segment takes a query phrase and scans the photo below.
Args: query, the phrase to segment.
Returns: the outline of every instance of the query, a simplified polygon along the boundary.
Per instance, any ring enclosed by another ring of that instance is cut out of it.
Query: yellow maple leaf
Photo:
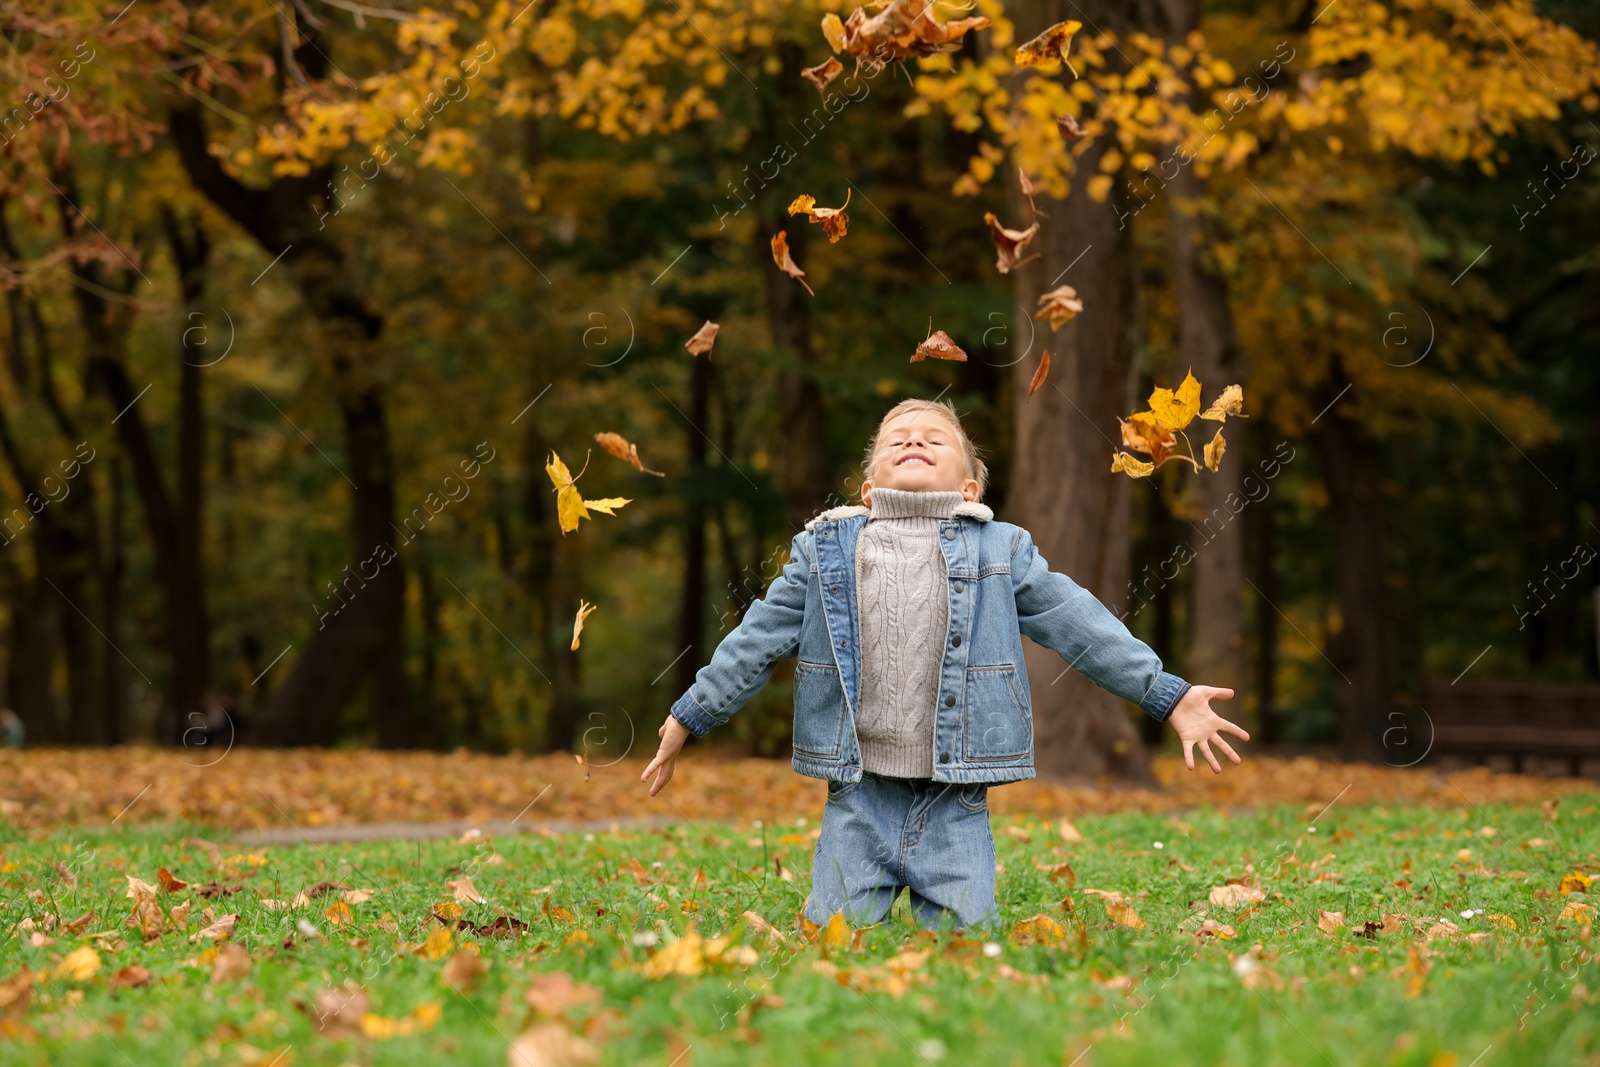
[[[575,485],[577,478],[581,477],[588,464],[588,455],[583,469],[576,475],[572,475],[569,469],[556,453],[552,452],[545,468],[554,485],[557,496],[558,522],[563,535],[577,529],[580,519],[590,518],[589,508],[614,517],[615,509],[632,501],[626,498],[606,498],[598,500],[584,500]]]
[[[1132,906],[1124,902],[1105,900],[1104,906],[1108,916],[1118,923],[1133,928],[1142,928],[1147,925]]]
[[[65,956],[56,966],[55,973],[57,977],[70,981],[85,981],[98,972],[101,962],[98,952],[92,946],[82,946]]]
[[[1199,411],[1200,384],[1190,371],[1176,391],[1160,387],[1155,388],[1148,401],[1152,413],[1159,424],[1165,428],[1174,431],[1182,430],[1195,418]]]
[[[596,610],[596,606],[580,598],[580,605],[574,620],[573,633],[570,650],[575,652],[580,646],[580,638],[587,616]]]
[[[1559,884],[1559,891],[1562,895],[1578,892],[1586,892],[1593,886],[1593,879],[1588,875],[1578,872],[1572,872],[1563,876]]]
[[[1226,387],[1223,391],[1199,417],[1203,419],[1222,422],[1229,415],[1242,416],[1243,397],[1241,385],[1235,384]]]
[[[441,926],[433,931],[426,940],[415,948],[416,953],[426,959],[435,961],[443,958],[452,952],[453,945],[453,934],[449,928]]]
[[[692,923],[682,937],[663,946],[640,967],[642,972],[647,978],[658,979],[674,976],[698,977],[705,972],[704,942]]]
[[[1112,467],[1110,469],[1112,473],[1124,472],[1133,477],[1145,477],[1150,475],[1155,469],[1153,464],[1140,460],[1128,453],[1119,451],[1114,454]]]
[[[1039,944],[1050,946],[1057,944],[1065,937],[1065,929],[1054,919],[1041,913],[1017,922],[1013,927],[1010,934],[1011,940],[1018,944]]]
[[[851,930],[841,911],[836,912],[829,920],[822,932],[822,941],[825,948],[834,949],[847,947],[851,941]]]

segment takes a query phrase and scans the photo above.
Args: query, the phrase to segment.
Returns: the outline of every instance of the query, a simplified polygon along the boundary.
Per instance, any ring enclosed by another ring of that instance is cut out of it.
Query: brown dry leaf
[[[1153,473],[1155,468],[1153,464],[1140,460],[1128,453],[1119,451],[1114,453],[1112,465],[1110,469],[1111,473],[1125,472],[1134,477],[1146,477]]]
[[[1075,885],[1076,875],[1069,863],[1062,862],[1054,864],[1035,864],[1040,869],[1046,871],[1050,881],[1063,882],[1068,886]]]
[[[937,21],[931,0],[890,0],[877,12],[869,16],[865,6],[857,7],[841,25],[835,26],[825,17],[821,26],[833,49],[861,59],[870,57],[884,62],[932,55],[942,51],[954,51],[960,47],[961,38],[970,31],[987,27],[991,23],[987,17],[975,16],[942,23]]]
[[[372,889],[352,889],[344,891],[344,899],[346,903],[353,905],[358,905],[364,903],[370,899],[375,895],[376,891]]]
[[[1082,23],[1076,20],[1066,20],[1048,28],[1036,37],[1017,48],[1015,54],[1015,64],[1020,67],[1041,66],[1057,60],[1070,64],[1068,53],[1073,36],[1082,28]]]
[[[220,917],[190,938],[192,942],[204,939],[227,939],[231,934],[239,917],[239,913],[232,913]]]
[[[1265,892],[1259,887],[1233,884],[1212,887],[1209,891],[1208,899],[1211,906],[1222,908],[1236,908],[1265,900]]]
[[[1144,928],[1147,924],[1130,904],[1105,900],[1104,906],[1108,916],[1118,923],[1131,928]]]
[[[61,932],[63,936],[77,936],[82,934],[95,917],[94,912],[85,912],[81,917],[61,925]],[[187,904],[181,906],[186,908]]]
[[[1069,819],[1062,817],[1058,824],[1058,834],[1064,841],[1076,843],[1083,840],[1081,833]]]
[[[545,468],[554,485],[558,498],[558,522],[563,535],[577,529],[580,519],[590,518],[589,508],[614,517],[614,509],[630,503],[631,499],[619,498],[607,498],[596,500],[585,500],[574,484],[584,471],[574,476],[557,454],[552,451]]]
[[[788,938],[785,934],[759,914],[748,910],[743,912],[741,916],[752,929],[766,937],[769,942],[775,942],[780,945],[788,945]]]
[[[1158,423],[1150,412],[1132,414],[1128,419],[1120,419],[1122,444],[1135,450],[1147,453],[1154,464],[1159,465],[1172,455],[1172,450],[1176,443],[1176,436]]]
[[[1394,913],[1386,913],[1382,913],[1380,931],[1385,934],[1396,934],[1401,932],[1402,928],[1402,921],[1400,916]]]
[[[640,472],[664,477],[663,473],[645,467],[639,457],[637,445],[630,443],[620,435],[613,432],[603,432],[595,434],[595,439],[607,453],[628,463]],[[709,350],[709,343],[704,350]]]
[[[165,917],[161,909],[151,897],[137,899],[132,913],[125,925],[134,926],[140,929],[143,939],[148,942],[161,936],[165,927]]]
[[[92,946],[83,946],[70,952],[58,962],[53,972],[57,978],[68,981],[86,981],[99,971],[101,961],[99,954]]]
[[[967,362],[968,356],[942,329],[931,333],[929,337],[919,344],[909,362],[922,361],[930,357],[938,359]]]
[[[1045,349],[1042,354],[1041,360],[1030,381],[1028,392],[1029,399],[1044,384],[1050,371],[1051,359],[1049,351]]]
[[[538,1013],[552,1016],[564,1013],[575,1007],[599,1004],[601,991],[598,987],[577,983],[569,973],[557,971],[535,974],[525,996],[526,1005]]]
[[[191,906],[190,901],[184,901],[170,909],[168,920],[170,928],[175,930],[182,931],[186,929],[188,924],[188,917]]]
[[[5,1032],[7,1027],[12,1028],[6,1036],[15,1036],[16,1028],[26,1013],[31,994],[32,987],[37,975],[24,965],[18,972],[0,983],[0,1019],[4,1020],[0,1027],[0,1032]]]
[[[136,988],[150,985],[153,979],[152,972],[147,968],[140,965],[132,964],[124,967],[115,973],[110,980],[110,985],[113,989]]]
[[[829,238],[830,243],[836,243],[846,235],[848,230],[848,219],[846,210],[854,188],[848,190],[845,203],[839,208],[816,207],[815,198],[809,195],[799,195],[788,205],[787,212],[791,216],[804,214],[811,222],[820,224]]]
[[[243,977],[249,973],[252,963],[249,953],[243,946],[229,941],[221,946],[213,962],[210,981],[215,986]]]
[[[1037,944],[1052,946],[1059,944],[1065,937],[1066,931],[1055,919],[1041,913],[1017,922],[1011,930],[1010,939],[1016,944]]]
[[[447,987],[464,993],[476,987],[487,972],[488,964],[476,950],[461,950],[452,955],[441,972],[441,982]]]
[[[1220,427],[1212,440],[1203,447],[1203,456],[1206,468],[1214,472],[1219,470],[1221,460],[1226,448],[1226,443],[1223,436],[1223,431]]]
[[[1231,940],[1237,935],[1233,926],[1208,918],[1202,921],[1196,932],[1197,937],[1202,937],[1210,935],[1222,940]]]
[[[508,1067],[584,1067],[599,1061],[600,1050],[589,1041],[572,1033],[560,1023],[547,1022],[535,1025],[515,1039],[509,1047]]]
[[[1040,296],[1037,302],[1039,310],[1034,317],[1047,320],[1052,329],[1059,329],[1067,322],[1083,311],[1083,305],[1072,285],[1063,285]]]
[[[1205,419],[1222,422],[1230,415],[1243,417],[1242,412],[1243,397],[1241,385],[1234,384],[1226,387],[1223,391],[1199,417]]]
[[[1559,798],[1541,800],[1540,806],[1545,821],[1550,822],[1554,822],[1558,820],[1558,816]]]
[[[1148,401],[1154,420],[1166,429],[1175,432],[1184,428],[1195,418],[1199,411],[1200,385],[1190,370],[1176,391],[1156,386]]]
[[[319,1031],[331,1037],[352,1036],[360,1033],[362,1016],[366,1014],[370,998],[362,987],[352,982],[347,982],[344,986],[320,990],[315,996],[311,1016]]]
[[[711,352],[716,338],[720,330],[720,324],[707,320],[686,343],[685,347],[691,354],[696,356],[705,355]]]
[[[153,898],[157,892],[157,887],[133,876],[126,876],[127,888],[124,896],[137,901],[148,898]]]
[[[580,605],[575,616],[573,626],[573,634],[569,651],[575,651],[579,650],[581,633],[584,627],[585,621],[589,614],[596,610],[596,606],[580,598]]]
[[[801,283],[810,295],[815,296],[814,292],[804,278],[805,273],[793,260],[790,253],[786,231],[781,230],[771,238],[771,246],[772,254],[775,264],[784,272]]]
[[[802,70],[801,74],[815,85],[821,93],[845,68],[835,57],[831,56],[822,63]],[[836,21],[838,16],[832,16]]]
[[[1345,926],[1344,918],[1342,912],[1319,910],[1317,925],[1320,930],[1329,933],[1333,933]]]
[[[170,893],[186,888],[189,884],[174,877],[168,869],[163,867],[158,869],[157,876],[159,882],[164,890]]]
[[[828,12],[821,21],[821,27],[824,35],[832,51],[837,53],[845,50],[845,31],[842,21],[836,13]]]
[[[1080,125],[1075,117],[1068,113],[1057,118],[1057,126],[1064,141],[1070,142],[1085,136],[1086,132]]]
[[[1039,231],[1039,222],[1035,222],[1025,230],[1013,230],[1004,227],[992,212],[984,214],[984,219],[990,228],[992,240],[995,246],[997,255],[996,267],[999,273],[1006,274],[1025,260],[1020,259],[1022,253]]]

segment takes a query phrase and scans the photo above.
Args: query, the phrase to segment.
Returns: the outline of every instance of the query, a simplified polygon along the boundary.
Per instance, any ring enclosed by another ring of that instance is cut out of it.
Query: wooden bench
[[[1600,683],[1565,684],[1512,681],[1446,682],[1425,682],[1421,707],[1431,721],[1433,732],[1432,753],[1469,756],[1481,765],[1491,755],[1510,755],[1514,771],[1521,772],[1525,756],[1565,758],[1574,776],[1581,774],[1580,760],[1600,756]]]

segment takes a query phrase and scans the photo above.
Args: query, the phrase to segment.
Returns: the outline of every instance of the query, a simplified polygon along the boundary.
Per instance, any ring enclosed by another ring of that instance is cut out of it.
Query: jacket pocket
[[[817,664],[801,660],[797,662],[794,678],[794,696],[795,706],[793,747],[797,754],[817,759],[838,760],[842,753],[844,728],[844,695],[840,676],[837,666]]]
[[[1015,666],[1010,664],[969,667],[967,671],[963,729],[963,756],[968,761],[1016,760],[1026,757],[1032,749],[1032,725],[1031,710]]]

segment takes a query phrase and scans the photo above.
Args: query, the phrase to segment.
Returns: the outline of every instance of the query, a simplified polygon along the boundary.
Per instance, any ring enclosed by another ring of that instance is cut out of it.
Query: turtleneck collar
[[[955,491],[910,491],[885,488],[872,489],[872,501],[869,514],[869,521],[915,518],[949,519],[955,508],[963,502],[962,493]]]

